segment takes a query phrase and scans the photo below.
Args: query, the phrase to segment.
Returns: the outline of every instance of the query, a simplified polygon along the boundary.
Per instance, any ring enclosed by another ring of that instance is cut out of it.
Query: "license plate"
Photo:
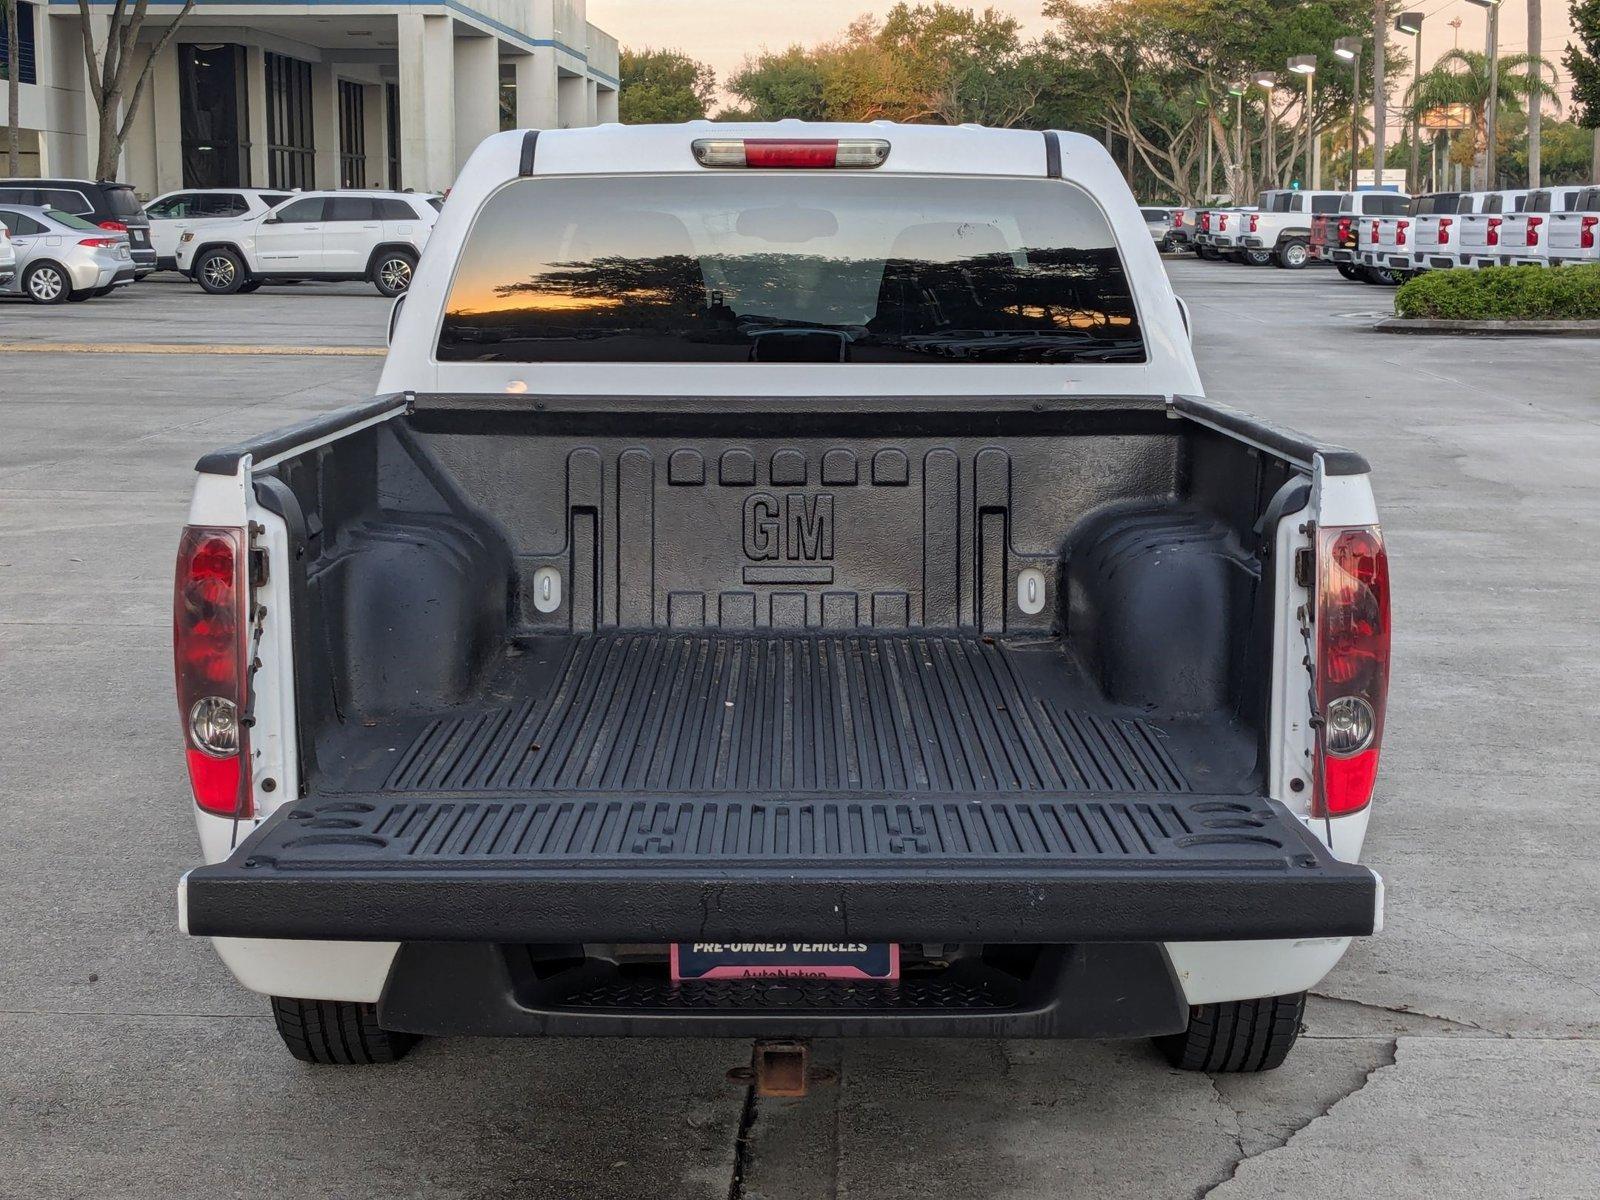
[[[732,944],[708,943],[678,943],[671,946],[671,968],[673,981],[764,978],[805,978],[891,980],[899,978],[899,945],[887,943],[754,943]]]
[[[134,229],[130,230],[133,242],[143,245],[147,240],[147,234],[141,229]]]

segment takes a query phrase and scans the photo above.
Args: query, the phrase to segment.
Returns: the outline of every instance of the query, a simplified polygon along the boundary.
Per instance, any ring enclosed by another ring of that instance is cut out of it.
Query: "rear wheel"
[[[1217,261],[1220,257],[1219,252],[1213,248],[1208,246],[1202,246],[1197,248],[1196,253],[1202,259],[1208,261]]]
[[[1268,265],[1273,259],[1272,252],[1262,249],[1252,249],[1242,252],[1242,260],[1252,266],[1258,267]]]
[[[401,250],[381,253],[373,264],[372,281],[379,292],[386,297],[395,298],[409,289],[417,257]]]
[[[194,265],[194,277],[204,291],[216,295],[225,295],[237,293],[247,281],[244,265],[233,252],[222,249],[205,251]]]
[[[46,261],[33,264],[24,273],[22,284],[23,290],[33,302],[41,304],[58,304],[66,301],[71,293],[70,280],[64,268],[55,263]]]
[[[1305,267],[1309,259],[1309,248],[1306,242],[1296,239],[1286,243],[1277,250],[1273,257],[1274,262],[1279,268],[1295,270]]]
[[[273,1016],[279,1033],[291,1054],[300,1061],[324,1065],[363,1065],[394,1062],[403,1057],[417,1040],[414,1035],[387,1031],[378,1026],[375,1005],[336,1001],[321,1001],[282,997],[272,997]]]
[[[1304,1011],[1306,992],[1291,995],[1196,1006],[1191,1008],[1188,1029],[1182,1033],[1155,1038],[1155,1044],[1173,1066],[1183,1070],[1228,1073],[1261,1072],[1279,1067],[1298,1038]]]
[[[1393,287],[1398,285],[1400,281],[1392,271],[1381,267],[1362,267],[1362,276],[1367,282],[1375,285]]]
[[[1353,281],[1361,281],[1363,277],[1358,268],[1352,264],[1346,263],[1337,263],[1336,266],[1338,271],[1345,279]]]

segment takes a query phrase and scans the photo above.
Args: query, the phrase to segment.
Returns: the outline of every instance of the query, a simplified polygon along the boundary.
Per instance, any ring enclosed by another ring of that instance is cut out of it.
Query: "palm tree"
[[[1406,109],[1420,118],[1433,110],[1455,106],[1468,110],[1477,146],[1485,155],[1487,184],[1492,185],[1494,151],[1486,147],[1487,107],[1492,87],[1487,57],[1480,52],[1455,49],[1443,55],[1406,90]],[[1558,113],[1561,101],[1553,82],[1557,77],[1555,66],[1547,59],[1531,53],[1498,56],[1498,109],[1515,113],[1522,112],[1527,99],[1534,96],[1550,99]]]

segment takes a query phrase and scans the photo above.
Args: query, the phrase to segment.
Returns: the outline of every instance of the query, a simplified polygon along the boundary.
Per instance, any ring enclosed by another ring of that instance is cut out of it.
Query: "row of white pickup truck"
[[[1192,249],[1205,259],[1225,258],[1295,269],[1315,260],[1332,263],[1348,278],[1389,285],[1424,270],[1511,265],[1546,266],[1600,261],[1600,186],[1578,185],[1537,189],[1433,193],[1411,197],[1392,192],[1266,191],[1253,207],[1174,209],[1168,244]]]

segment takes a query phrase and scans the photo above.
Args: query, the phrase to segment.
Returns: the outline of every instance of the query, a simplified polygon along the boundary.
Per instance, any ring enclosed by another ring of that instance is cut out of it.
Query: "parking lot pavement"
[[[1307,1035],[1283,1069],[1261,1077],[1205,1077],[1172,1072],[1142,1044],[884,1041],[819,1043],[815,1054],[837,1074],[802,1101],[752,1100],[724,1075],[749,1053],[741,1042],[431,1042],[396,1067],[344,1071],[304,1068],[280,1049],[260,999],[238,990],[206,946],[174,932],[173,884],[195,857],[170,696],[168,611],[172,554],[199,452],[371,392],[377,358],[0,352],[0,913],[0,1197],[238,1195],[373,1197],[920,1197],[1161,1196],[1427,1196],[1598,1195],[1600,1039],[1600,773],[1593,739],[1600,531],[1600,398],[1594,341],[1399,339],[1367,331],[1393,294],[1315,270],[1290,272],[1176,260],[1168,268],[1191,308],[1209,395],[1366,452],[1392,549],[1397,637],[1385,761],[1367,857],[1388,880],[1388,929],[1352,951],[1311,1002]],[[367,288],[311,286],[213,300],[183,282],[147,282],[114,299],[52,309],[0,304],[0,343],[381,346],[388,305]]]

